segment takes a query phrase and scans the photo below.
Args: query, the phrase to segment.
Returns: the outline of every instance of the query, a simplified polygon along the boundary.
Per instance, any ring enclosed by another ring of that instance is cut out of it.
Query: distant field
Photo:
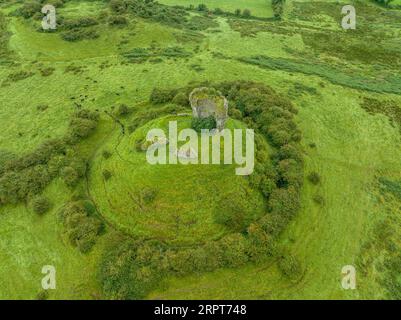
[[[177,5],[186,6],[192,5],[196,6],[201,3],[205,4],[212,9],[219,8],[225,11],[232,12],[232,13],[237,9],[249,9],[254,16],[261,17],[272,17],[272,11],[271,7],[270,0],[203,0],[161,0],[158,2],[170,5]]]

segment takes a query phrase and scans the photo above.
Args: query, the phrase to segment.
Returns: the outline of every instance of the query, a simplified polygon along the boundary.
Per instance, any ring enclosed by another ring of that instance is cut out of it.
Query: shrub
[[[237,16],[241,16],[241,9],[236,9],[234,12],[235,15]]]
[[[205,12],[208,11],[207,5],[205,4],[199,4],[197,8],[198,12],[199,11]]]
[[[206,129],[211,130],[216,128],[216,121],[213,115],[208,117],[204,118],[192,118],[191,124],[191,128],[197,131],[197,132],[201,132],[202,129]]]
[[[312,172],[307,176],[309,177],[307,177],[310,182],[315,185],[319,184],[321,180],[321,179],[320,175],[316,172]]]
[[[220,8],[215,8],[213,12],[215,12],[213,13],[217,15],[221,15],[225,12]]]
[[[299,163],[303,163],[303,156],[298,146],[292,143],[284,145],[279,149],[278,153],[278,156],[280,160],[287,159],[292,159]]]
[[[48,198],[47,198],[43,196],[38,196],[33,199],[31,205],[34,212],[40,215],[41,215],[47,212],[51,207],[51,203]]]
[[[272,4],[273,12],[275,17],[280,19],[281,18],[283,13],[285,0],[272,0]]]
[[[153,202],[157,195],[157,190],[152,188],[146,188],[141,192],[142,198],[145,204],[151,204],[149,203]]]
[[[117,109],[116,111],[116,115],[122,117],[129,115],[132,111],[132,109],[128,107],[128,106],[124,104],[120,104]]]
[[[123,0],[111,0],[109,3],[110,8],[114,11],[118,13],[124,13],[127,9],[127,2]]]
[[[118,26],[123,26],[128,24],[128,20],[123,16],[111,16],[108,20],[109,25]]]
[[[66,41],[73,42],[83,40],[89,40],[98,38],[99,36],[98,32],[94,29],[71,29],[63,32],[61,34],[62,39]]]
[[[79,175],[77,171],[73,168],[68,166],[62,169],[62,173],[61,174],[64,182],[67,186],[71,188],[75,187],[78,183],[79,179]]]
[[[244,9],[242,13],[242,15],[244,18],[248,18],[251,17],[251,11],[248,9]]]
[[[188,97],[185,93],[181,92],[178,92],[174,97],[172,101],[172,103],[182,106],[187,106],[189,105],[189,101]]]
[[[318,194],[315,194],[313,197],[313,201],[317,204],[321,206],[323,206],[325,204],[325,200],[324,197]]]
[[[279,215],[288,220],[294,216],[298,210],[300,206],[300,198],[299,194],[295,188],[291,186],[292,187],[286,188],[281,188],[274,190],[270,196],[269,201],[269,207],[272,213]]]
[[[47,290],[43,290],[39,292],[36,296],[36,300],[47,300],[49,298],[49,294]]]
[[[242,265],[246,263],[249,259],[247,254],[247,250],[248,244],[246,240],[241,234],[237,233],[233,233],[226,236],[218,240],[219,251],[222,252],[222,265],[229,267],[237,267]]]
[[[107,181],[108,180],[112,177],[112,173],[108,170],[103,170],[102,174],[104,179]]]
[[[293,186],[298,189],[302,186],[304,177],[303,176],[303,172],[302,167],[299,163],[292,159],[285,159],[278,162],[278,172],[280,176],[279,185],[284,187]]]
[[[213,212],[213,217],[215,222],[225,226],[231,230],[235,232],[243,232],[249,224],[252,217],[255,209],[252,204],[247,201],[246,194],[238,193],[233,192],[222,196],[219,200]]]
[[[59,215],[64,227],[64,231],[72,245],[78,248],[79,252],[86,253],[90,251],[90,250],[96,242],[97,238],[102,232],[104,227],[102,221],[91,215],[91,210],[85,201],[68,202],[65,207],[60,211]]]
[[[1,204],[12,203],[16,203],[21,199],[19,196],[20,177],[17,172],[12,171],[8,171],[0,177],[0,202]]]
[[[112,153],[106,150],[105,149],[102,153],[102,155],[105,159],[109,159],[112,155]]]
[[[170,90],[166,90],[155,88],[154,88],[150,96],[150,102],[156,104],[160,104],[169,102],[174,98],[176,93],[174,91]]]
[[[73,141],[77,142],[91,135],[97,126],[97,122],[93,120],[84,118],[73,118],[70,123],[69,127],[69,131]]]
[[[27,1],[29,2],[25,2],[20,9],[19,12],[21,16],[27,19],[32,17],[36,14],[41,12],[42,6],[40,2],[36,1]]]
[[[82,28],[96,25],[99,23],[98,22],[95,18],[91,17],[80,17],[80,18],[64,20],[62,26],[66,29],[73,29],[77,32],[79,28]]]
[[[297,278],[302,275],[302,268],[300,263],[298,259],[294,256],[290,254],[284,254],[279,260],[278,265],[279,269],[284,276],[292,279]]]
[[[110,299],[127,300],[132,300],[143,299],[157,284],[160,278],[160,273],[156,272],[152,267],[142,262],[137,260],[137,250],[140,244],[131,240],[122,238],[115,240],[113,244],[102,254],[98,276],[103,292],[106,298]],[[150,257],[155,255],[150,253]]]

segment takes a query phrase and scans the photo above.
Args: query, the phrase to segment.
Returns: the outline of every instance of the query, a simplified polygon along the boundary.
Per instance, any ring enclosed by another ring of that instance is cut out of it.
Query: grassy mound
[[[164,165],[150,165],[146,159],[146,152],[135,149],[135,144],[145,138],[148,131],[153,128],[163,128],[167,135],[169,121],[178,120],[178,130],[191,127],[191,116],[168,116],[154,120],[139,128],[130,135],[115,136],[105,145],[105,150],[112,150],[112,156],[106,160],[100,151],[94,162],[90,183],[95,201],[106,218],[121,229],[133,235],[165,241],[172,243],[190,245],[206,240],[218,238],[227,232],[227,228],[215,222],[216,218],[214,214],[216,205],[223,196],[234,193],[240,198],[244,198],[249,208],[247,215],[244,219],[250,222],[263,214],[263,200],[260,193],[249,188],[247,180],[240,176],[235,176],[235,169],[237,165],[168,164]],[[230,120],[227,125],[229,129],[244,127],[239,121]]]

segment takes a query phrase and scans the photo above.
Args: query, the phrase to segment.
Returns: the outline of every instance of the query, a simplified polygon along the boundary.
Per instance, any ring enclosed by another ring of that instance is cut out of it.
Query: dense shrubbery
[[[124,16],[116,15],[117,16],[112,16],[108,19],[108,23],[113,26],[123,26],[128,24],[128,20]]]
[[[193,129],[198,132],[201,132],[202,129],[206,129],[211,130],[216,128],[216,121],[214,116],[208,116],[210,117],[202,118],[192,118],[191,126],[192,128]]]
[[[36,197],[32,200],[31,205],[34,212],[41,215],[47,212],[51,207],[51,203],[49,199],[43,196],[39,196],[37,197]]]
[[[99,37],[99,35],[97,31],[93,29],[72,29],[64,31],[61,34],[62,39],[72,42],[76,41],[85,40],[95,39]]]
[[[100,220],[94,215],[95,209],[90,201],[86,200],[82,200],[78,201],[72,201],[66,204],[59,213],[60,218],[63,224],[65,233],[70,242],[73,246],[77,247],[80,252],[87,253],[93,246],[96,242],[97,238],[102,232],[104,230],[104,226],[101,220]]]
[[[153,247],[145,245],[141,242],[132,240],[125,238],[117,238],[111,246],[105,253],[102,258],[99,270],[99,279],[103,289],[106,298],[113,299],[127,299],[131,300],[136,299],[143,299],[152,287],[154,287],[160,278],[161,274],[159,270],[162,265],[160,257],[160,251]]]

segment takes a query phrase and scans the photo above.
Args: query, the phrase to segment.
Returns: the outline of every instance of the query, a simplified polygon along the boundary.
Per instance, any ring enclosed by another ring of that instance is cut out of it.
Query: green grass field
[[[297,256],[303,267],[303,276],[295,281],[283,277],[275,260],[184,276],[170,275],[147,295],[147,299],[380,299],[392,297],[381,280],[387,275],[386,269],[376,267],[391,250],[379,246],[380,240],[372,236],[379,223],[384,220],[392,227],[395,239],[400,239],[399,209],[401,200],[394,196],[390,202],[378,183],[380,177],[401,181],[401,130],[396,111],[369,113],[363,108],[364,98],[376,99],[382,104],[389,100],[401,109],[400,80],[400,10],[392,10],[392,15],[376,14],[388,9],[359,3],[361,28],[354,35],[339,28],[335,10],[341,10],[336,1],[287,1],[283,21],[265,21],[214,17],[218,26],[204,30],[188,30],[127,14],[129,22],[127,26],[117,27],[102,23],[96,26],[99,38],[72,42],[64,41],[58,33],[37,32],[38,22],[11,15],[6,17],[8,51],[4,57],[0,50],[0,150],[20,155],[32,150],[46,139],[62,136],[67,130],[70,117],[76,110],[76,103],[102,114],[96,134],[79,145],[80,150],[89,160],[89,177],[81,183],[89,193],[107,225],[107,232],[99,238],[91,252],[84,254],[72,247],[64,235],[57,212],[73,194],[58,177],[43,191],[54,205],[43,217],[34,214],[28,203],[0,206],[0,299],[35,299],[40,290],[42,265],[55,265],[57,270],[57,289],[50,292],[49,299],[94,299],[103,298],[97,276],[100,258],[109,241],[111,230],[152,239],[160,239],[174,245],[190,245],[222,236],[227,230],[211,222],[212,202],[219,198],[219,191],[236,190],[247,182],[233,175],[233,167],[171,166],[155,169],[146,163],[143,154],[134,151],[134,142],[141,129],[121,136],[120,128],[104,112],[122,103],[146,112],[150,93],[154,87],[169,89],[185,86],[192,81],[208,81],[215,82],[241,80],[256,81],[270,86],[281,95],[289,97],[299,111],[295,119],[301,131],[306,174],[316,170],[322,178],[320,185],[312,185],[305,176],[300,211],[280,237],[277,245]],[[256,17],[272,17],[272,11],[267,0],[249,0],[215,1],[202,1],[210,7],[231,11],[248,8]],[[131,63],[123,54],[137,48],[180,48],[191,54],[184,57],[159,57],[138,63]],[[109,8],[101,1],[69,1],[59,12],[65,17],[96,16]],[[157,201],[138,215],[138,206],[130,200],[129,193],[134,194],[144,187],[158,187]],[[357,272],[357,290],[344,290],[341,286],[341,267],[355,264]],[[165,5],[197,5],[200,1],[162,0]],[[0,13],[6,15],[20,6],[0,3]],[[263,56],[269,64],[246,63],[246,58]],[[23,79],[12,82],[10,76],[22,71],[33,73]],[[142,127],[166,126],[164,117]],[[106,184],[101,174],[106,168],[114,173]],[[361,56],[354,54],[362,43],[370,43]],[[319,42],[326,32],[333,32],[332,41]],[[103,150],[112,150],[113,156],[107,160],[102,157]],[[318,205],[313,199],[317,194],[323,197],[324,205]],[[42,76],[42,69],[55,68],[49,76]],[[253,194],[253,200],[262,206],[260,194]],[[395,252],[399,252],[400,240],[394,240]],[[131,120],[129,116],[121,120],[127,127]],[[361,259],[368,262],[362,268],[359,263]],[[232,126],[243,126],[230,119]],[[176,224],[177,211],[182,220]]]

